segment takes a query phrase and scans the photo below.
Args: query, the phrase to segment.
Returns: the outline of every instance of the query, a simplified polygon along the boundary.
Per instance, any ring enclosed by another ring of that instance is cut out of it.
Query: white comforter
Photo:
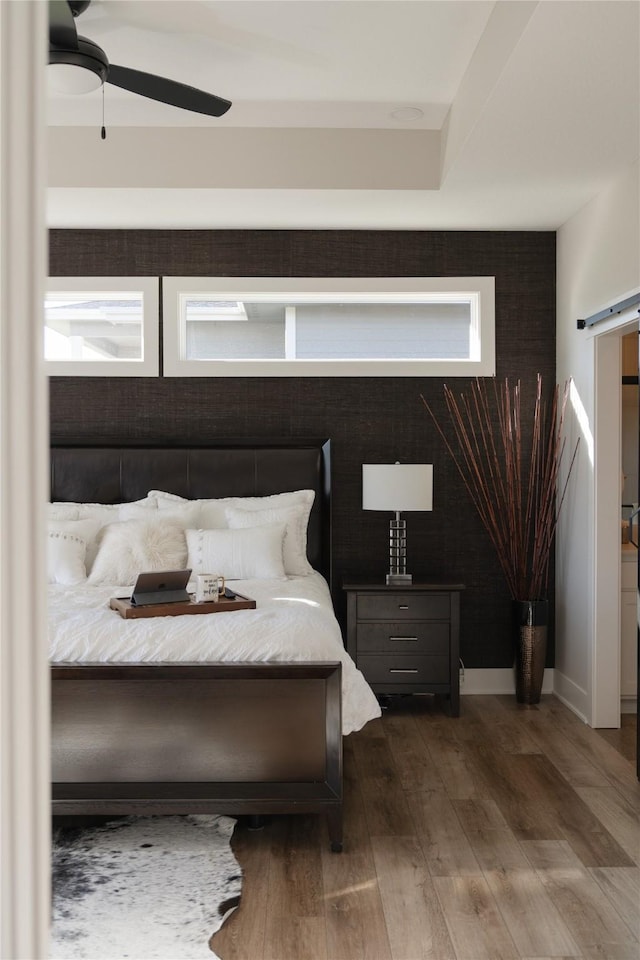
[[[109,608],[109,598],[131,595],[131,587],[93,586],[83,584],[76,587],[50,585],[49,596],[50,659],[52,663],[76,662],[170,662],[253,661],[342,661],[342,718],[344,735],[359,729],[369,720],[380,715],[380,707],[371,689],[344,648],[339,626],[335,617],[327,584],[319,573],[307,576],[275,581],[251,580],[229,582],[231,588],[256,600],[256,609],[210,614],[126,620]]]

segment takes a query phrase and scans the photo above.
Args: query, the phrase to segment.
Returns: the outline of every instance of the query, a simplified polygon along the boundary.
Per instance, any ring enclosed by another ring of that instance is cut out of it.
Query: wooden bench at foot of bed
[[[52,800],[53,815],[197,814],[257,815],[320,812],[326,813],[332,851],[342,850],[342,782],[341,663],[289,663],[67,664],[52,666]]]

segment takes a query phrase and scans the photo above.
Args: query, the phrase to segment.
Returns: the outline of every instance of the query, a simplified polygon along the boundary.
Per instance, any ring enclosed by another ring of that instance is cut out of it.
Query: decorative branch
[[[558,489],[560,469],[565,452],[564,425],[570,384],[566,382],[562,398],[556,384],[549,405],[544,401],[542,377],[538,373],[530,449],[523,450],[521,410],[522,391],[519,379],[513,387],[506,378],[502,383],[494,380],[492,401],[484,380],[476,379],[472,384],[468,395],[462,394],[457,398],[448,386],[444,384],[444,396],[455,440],[451,442],[423,394],[421,399],[458,471],[494,547],[513,599],[522,600],[542,599],[547,590],[550,562],[558,520],[577,453],[580,438],[576,442],[562,487]]]

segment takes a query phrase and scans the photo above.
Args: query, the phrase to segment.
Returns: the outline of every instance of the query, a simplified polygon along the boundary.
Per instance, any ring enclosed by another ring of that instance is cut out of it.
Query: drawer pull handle
[[[418,669],[414,668],[390,668],[389,672],[395,674],[418,674]]]
[[[407,604],[399,604],[399,609],[403,610],[407,610],[409,609],[409,605]]]
[[[390,636],[388,641],[397,642],[417,642],[418,638],[414,636],[408,637],[410,636]]]

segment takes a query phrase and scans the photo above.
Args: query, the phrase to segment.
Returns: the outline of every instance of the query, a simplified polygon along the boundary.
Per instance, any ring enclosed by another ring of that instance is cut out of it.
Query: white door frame
[[[45,177],[46,124],[45,115],[45,68],[47,53],[47,3],[38,2],[0,2],[0,756],[0,956],[14,960],[37,960],[48,956],[50,884],[50,776],[49,753],[50,726],[46,623],[45,504],[48,497],[48,419],[47,386],[43,357],[43,303],[46,272]]]
[[[591,723],[593,727],[620,727],[620,649],[621,547],[620,527],[621,511],[621,416],[622,394],[621,337],[638,329],[637,309],[631,308],[613,319],[600,324],[593,330],[594,358],[594,622],[591,675]]]

